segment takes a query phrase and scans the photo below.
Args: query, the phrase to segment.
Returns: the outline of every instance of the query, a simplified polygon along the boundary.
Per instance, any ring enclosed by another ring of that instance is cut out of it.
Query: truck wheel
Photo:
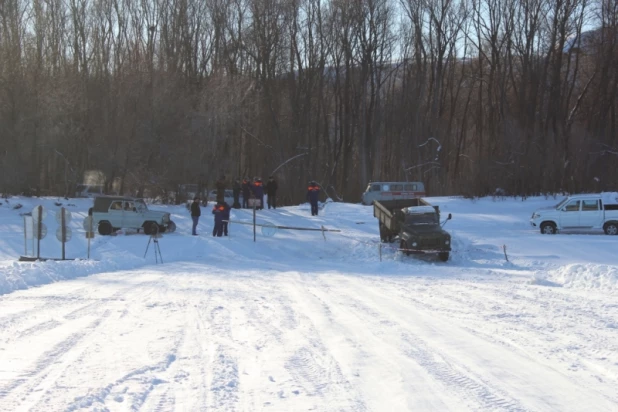
[[[158,233],[158,225],[154,222],[147,222],[143,224],[144,232],[147,235],[152,235]]]
[[[438,255],[440,260],[444,262],[448,261],[449,257],[449,252],[440,252]]]
[[[167,231],[165,232],[171,233],[175,232],[176,228],[176,224],[172,221],[170,221],[168,225],[165,230]]]
[[[100,235],[104,236],[111,235],[113,229],[110,223],[108,222],[104,221],[99,223],[98,227],[98,231]]]
[[[605,233],[608,235],[617,235],[618,233],[618,224],[613,222],[605,224],[604,229]]]
[[[557,230],[555,224],[551,222],[545,222],[540,225],[540,230],[541,234],[556,234]]]
[[[400,249],[408,249],[408,246],[406,241],[405,240],[401,240],[400,243]],[[410,255],[410,252],[406,250],[403,250],[403,253],[405,253],[407,257],[408,256]]]

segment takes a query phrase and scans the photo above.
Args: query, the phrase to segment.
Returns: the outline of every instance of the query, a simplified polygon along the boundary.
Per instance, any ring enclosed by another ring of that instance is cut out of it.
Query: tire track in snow
[[[612,356],[618,349],[613,328],[607,326],[613,314],[606,306],[592,297],[588,298],[561,288],[548,288],[520,283],[510,283],[507,287],[467,281],[453,285],[440,282],[433,285],[431,294],[427,295],[419,290],[401,282],[388,282],[395,289],[392,293],[418,308],[453,319],[457,319],[458,326],[469,333],[482,339],[502,346],[525,357],[532,358],[537,362],[559,370],[576,385],[585,386],[593,391],[597,390],[599,381],[618,380],[610,371],[612,367]],[[590,335],[590,330],[571,319],[588,319],[600,326]],[[605,391],[604,396],[615,403],[618,399],[615,391]],[[556,368],[556,360],[562,367]],[[618,313],[614,308],[614,319]],[[379,282],[371,282],[377,286]]]
[[[42,354],[34,363],[30,369],[26,369],[22,375],[24,377],[13,381],[0,388],[0,407],[6,402],[12,401],[5,399],[10,395],[15,398],[12,402],[17,402],[17,404],[5,410],[10,410],[17,406],[23,407],[27,409],[27,405],[34,406],[45,393],[44,388],[40,388],[40,386],[56,380],[86,348],[77,346],[96,330],[110,314],[109,309],[103,313],[101,317],[93,321],[80,331],[73,333],[66,338],[56,344],[50,349]],[[14,394],[15,390],[20,393]]]
[[[50,394],[50,388],[74,365],[79,365],[82,361],[85,352],[92,343],[89,339],[103,324],[107,323],[112,312],[106,305],[116,301],[125,301],[124,297],[137,290],[143,294],[145,285],[151,285],[151,293],[156,289],[156,282],[147,281],[135,284],[117,291],[110,297],[101,298],[98,302],[90,302],[74,310],[73,303],[85,300],[75,296],[75,291],[65,297],[52,296],[44,298],[51,302],[42,306],[53,307],[52,316],[68,320],[64,322],[58,322],[54,328],[68,327],[69,323],[74,324],[87,323],[40,355],[31,366],[25,368],[17,379],[8,382],[0,387],[0,410],[6,405],[15,405],[4,410],[12,410],[17,406],[35,409],[46,410],[49,398],[55,396]],[[43,328],[39,329],[32,327],[26,330],[27,333],[19,338],[31,339],[44,332],[54,329],[53,319],[42,323]],[[59,302],[69,305],[70,310],[68,318],[62,315],[62,307],[57,307]]]
[[[218,305],[210,310],[209,316],[215,344],[212,367],[212,379],[210,385],[210,391],[213,395],[212,400],[212,409],[222,408],[226,410],[232,411],[237,409],[238,397],[239,376],[238,369],[238,361],[235,349],[229,345],[232,339],[230,312],[227,308],[221,305]],[[220,303],[227,304],[233,303],[230,301]]]
[[[168,322],[173,328],[160,332],[172,338],[165,341],[170,343],[169,347],[162,347],[158,346],[156,351],[150,354],[151,358],[159,359],[154,363],[138,367],[126,373],[119,378],[104,386],[96,388],[89,388],[87,394],[74,396],[74,401],[68,405],[67,410],[71,411],[83,408],[98,408],[109,405],[110,398],[116,405],[126,401],[132,410],[139,410],[148,405],[150,410],[160,407],[164,410],[173,410],[175,406],[175,395],[170,391],[173,384],[174,369],[179,361],[179,352],[186,339],[188,328],[181,322]],[[132,306],[139,306],[149,308],[157,308],[164,313],[169,312],[177,317],[173,305],[167,304],[167,300],[160,296],[156,297],[160,305],[153,305],[142,298],[167,290],[163,285],[164,280],[160,279],[154,283],[154,289],[149,293],[140,295],[141,300],[131,298]],[[149,321],[144,318],[144,313],[137,310],[137,319],[132,319],[131,312],[125,308],[119,312],[118,319],[123,318],[123,322]],[[158,313],[150,316],[158,319],[162,325],[167,325],[166,318]]]
[[[514,412],[527,411],[522,405],[503,391],[491,384],[480,379],[453,358],[449,358],[443,353],[431,349],[427,342],[390,316],[385,316],[380,313],[379,308],[369,306],[354,296],[341,294],[332,290],[350,290],[345,288],[331,288],[323,283],[323,290],[338,297],[339,302],[349,306],[357,312],[364,313],[363,321],[373,325],[373,331],[390,330],[384,334],[389,337],[393,333],[401,339],[401,351],[426,370],[434,379],[444,385],[445,389],[457,396],[460,400],[465,400],[470,410],[496,410]]]
[[[293,381],[288,384],[290,392],[295,395],[303,395],[309,397],[317,397],[314,406],[318,410],[339,410],[366,411],[367,407],[358,390],[344,373],[341,365],[332,352],[329,343],[322,338],[318,324],[314,323],[326,318],[329,324],[335,323],[329,307],[312,295],[306,284],[313,282],[313,277],[300,275],[300,282],[294,282],[287,291],[287,295],[297,297],[296,306],[305,310],[296,314],[295,328],[301,336],[286,346],[294,349],[285,361],[284,365]],[[312,311],[315,306],[320,309],[318,313]],[[318,398],[323,403],[317,403]],[[280,391],[280,396],[285,394]]]

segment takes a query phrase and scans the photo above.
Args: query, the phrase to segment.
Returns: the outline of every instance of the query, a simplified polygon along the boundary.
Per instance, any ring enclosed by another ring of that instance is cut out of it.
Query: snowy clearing
[[[150,206],[171,212],[179,230],[159,240],[164,263],[156,266],[152,245],[144,259],[148,236],[131,233],[93,239],[91,260],[86,260],[86,241],[81,225],[91,201],[14,198],[0,205],[0,411],[53,411],[171,411],[176,410],[269,411],[618,411],[618,237],[594,233],[542,235],[527,222],[535,208],[556,204],[559,199],[497,200],[488,199],[427,198],[454,218],[444,226],[452,234],[453,251],[447,264],[430,258],[406,257],[386,245],[380,263],[378,227],[371,207],[328,202],[317,217],[310,217],[309,205],[258,211],[258,222],[303,227],[341,229],[341,233],[310,232],[279,230],[272,236],[264,236],[259,230],[254,244],[252,227],[232,223],[229,237],[213,238],[210,207],[203,208],[197,236],[190,236],[190,216],[182,206]],[[47,209],[48,237],[42,241],[42,257],[60,257],[60,244],[54,237],[56,202],[63,203],[72,213],[73,239],[67,245],[67,256],[78,261],[16,262],[24,252],[21,214],[42,203]],[[232,210],[232,220],[251,221],[250,211]]]

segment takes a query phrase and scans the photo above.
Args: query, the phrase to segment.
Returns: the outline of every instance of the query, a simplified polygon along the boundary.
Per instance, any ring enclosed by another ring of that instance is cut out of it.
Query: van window
[[[383,186],[382,184],[382,191],[386,191],[384,192],[390,191],[390,188],[388,184],[384,184]]]
[[[378,184],[374,184],[372,185],[371,186],[371,191],[378,192],[380,191],[380,185]]]
[[[391,185],[391,190],[394,191],[402,191],[403,189],[403,185],[401,184],[395,184]]]

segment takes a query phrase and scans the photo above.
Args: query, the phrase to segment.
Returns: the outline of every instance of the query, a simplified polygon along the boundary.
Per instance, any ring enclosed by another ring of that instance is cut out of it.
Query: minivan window
[[[375,184],[371,185],[371,191],[374,191],[379,192],[380,190],[380,185],[378,184]]]
[[[391,190],[396,191],[402,191],[403,189],[403,185],[399,184],[394,184],[391,186]]]

